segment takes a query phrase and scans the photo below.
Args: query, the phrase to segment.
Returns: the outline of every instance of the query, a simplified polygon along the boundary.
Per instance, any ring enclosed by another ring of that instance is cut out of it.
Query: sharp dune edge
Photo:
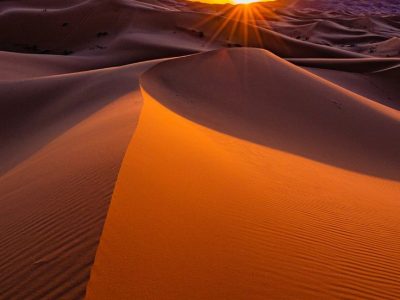
[[[32,1],[24,0],[0,2],[0,236],[0,299],[398,299],[400,294],[400,171],[400,95],[399,10],[393,1],[362,1],[337,5],[332,1],[281,1],[255,5],[261,13],[257,20],[240,19],[232,6],[168,0],[150,1],[120,0],[94,1]]]
[[[13,299],[73,298],[83,296],[86,284],[109,201],[122,157],[134,128],[141,103],[141,96],[132,88],[135,84],[135,66],[125,70],[97,71],[91,73],[0,84],[0,88],[3,94],[2,105],[8,108],[1,117],[2,122],[1,171],[1,244],[1,299]],[[70,93],[60,93],[60,89],[67,89]],[[108,89],[115,84],[119,89]]]

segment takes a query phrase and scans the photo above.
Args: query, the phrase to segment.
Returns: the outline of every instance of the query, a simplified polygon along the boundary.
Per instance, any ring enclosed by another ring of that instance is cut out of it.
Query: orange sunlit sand
[[[317,1],[293,0],[210,3],[174,0],[94,0],[38,1],[0,1],[0,202],[0,299],[202,299],[397,299],[400,294],[400,91],[397,84],[400,73],[400,7],[390,0],[351,1]]]

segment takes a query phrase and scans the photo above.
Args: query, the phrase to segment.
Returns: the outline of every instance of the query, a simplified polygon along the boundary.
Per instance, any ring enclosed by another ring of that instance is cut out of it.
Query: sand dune
[[[400,292],[399,196],[400,142],[399,88],[400,64],[398,45],[400,21],[395,1],[296,1],[288,0],[246,6],[218,5],[171,0],[98,0],[39,1],[0,1],[0,224],[0,299],[83,299],[123,299],[397,299]]]
[[[129,298],[178,299],[263,299],[377,298],[395,299],[399,292],[399,275],[396,267],[399,263],[397,236],[399,228],[397,200],[400,186],[398,182],[346,170],[333,163],[320,163],[298,155],[289,147],[295,143],[303,147],[307,142],[326,153],[333,144],[324,149],[325,137],[343,146],[330,156],[348,154],[353,161],[364,153],[350,145],[350,141],[359,138],[358,144],[368,152],[369,161],[363,164],[395,175],[399,165],[398,156],[378,167],[372,149],[377,146],[398,148],[398,142],[391,136],[375,136],[369,141],[351,134],[358,122],[371,121],[363,127],[374,128],[386,122],[398,122],[398,114],[327,83],[286,63],[282,60],[262,50],[223,50],[165,62],[146,72],[141,80],[145,102],[137,130],[130,144],[121,169],[89,283],[87,299],[125,299]],[[308,89],[315,92],[321,84],[328,95],[324,98],[307,94],[303,97],[288,97],[281,85],[288,85],[279,77],[284,75],[293,83],[291,89],[300,94],[301,76],[308,78]],[[276,151],[274,143],[282,136],[290,143]],[[314,122],[307,130],[296,114]],[[351,129],[345,118],[339,116],[344,113],[354,117]],[[265,139],[261,142],[248,135],[255,131]],[[249,67],[245,77],[253,80],[236,80],[244,73],[243,66]],[[269,125],[252,132],[254,123]],[[219,64],[229,67],[227,71],[215,71]],[[184,71],[186,67],[198,70],[190,76]],[[330,135],[326,125],[335,128],[335,137]],[[326,99],[334,96],[339,102],[335,105]],[[296,109],[280,108],[288,102]],[[197,83],[200,79],[204,86],[201,91]],[[209,89],[214,93],[198,94]],[[268,78],[268,69],[275,78]],[[325,135],[317,135],[321,128]],[[280,87],[280,93],[273,92]]]

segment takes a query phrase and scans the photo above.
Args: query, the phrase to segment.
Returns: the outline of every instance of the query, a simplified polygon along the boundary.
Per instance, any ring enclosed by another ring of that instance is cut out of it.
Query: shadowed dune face
[[[400,140],[394,137],[400,135],[400,116],[398,111],[384,106],[341,88],[288,63],[264,50],[223,50],[161,63],[144,74],[141,79],[142,88],[160,102],[182,115],[211,128],[270,147],[293,153],[336,166],[375,176],[399,179],[400,155]]]
[[[2,108],[0,112],[0,138],[3,142],[0,146],[0,157],[7,157],[0,166],[0,175],[4,174],[19,163],[27,158],[55,138],[111,103],[138,88],[138,75],[152,64],[151,62],[136,66],[128,66],[120,68],[63,75],[52,77],[44,77],[22,80],[0,82],[0,92],[3,96],[0,101]],[[29,147],[22,146],[29,145]]]
[[[400,101],[399,90],[396,83],[396,76],[392,76],[391,73],[394,75],[400,76],[399,72],[400,68],[397,67],[391,70],[385,70],[369,73],[362,74],[353,72],[346,72],[335,70],[316,68],[305,68],[309,71],[346,89],[364,97],[375,101],[399,111],[400,109]]]

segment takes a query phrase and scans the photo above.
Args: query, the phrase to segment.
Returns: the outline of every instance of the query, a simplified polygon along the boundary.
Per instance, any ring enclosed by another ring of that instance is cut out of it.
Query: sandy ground
[[[400,292],[400,220],[400,112],[399,13],[394,1],[360,1],[358,5],[331,1],[285,1],[247,6],[214,5],[166,0],[154,1],[114,0],[24,1],[0,2],[0,252],[0,299],[83,299],[139,299],[397,299]]]

